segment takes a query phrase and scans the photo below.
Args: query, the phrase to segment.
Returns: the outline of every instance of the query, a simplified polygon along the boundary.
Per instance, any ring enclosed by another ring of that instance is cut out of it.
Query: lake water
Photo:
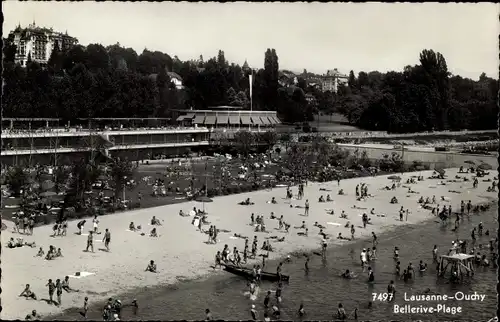
[[[497,236],[497,212],[496,208],[465,220],[456,233],[436,222],[430,222],[417,226],[406,226],[379,236],[379,243],[377,247],[378,259],[370,264],[374,270],[376,283],[371,286],[367,283],[367,274],[361,272],[359,261],[360,250],[364,247],[371,247],[371,241],[357,241],[351,244],[329,249],[326,262],[318,256],[312,255],[309,273],[305,275],[303,258],[292,258],[292,263],[285,264],[284,274],[290,275],[290,283],[284,286],[281,313],[281,320],[298,320],[297,311],[300,304],[304,304],[307,320],[327,320],[332,319],[339,302],[343,303],[347,313],[352,313],[354,308],[358,307],[358,319],[363,320],[406,320],[410,319],[439,320],[477,320],[486,321],[496,315],[497,299],[496,285],[497,281],[497,272],[495,268],[476,268],[476,273],[470,283],[465,283],[460,285],[450,284],[443,280],[437,280],[435,266],[432,262],[432,248],[436,243],[440,254],[445,253],[451,246],[452,239],[470,239],[470,230],[482,221],[486,230],[490,229],[490,236],[481,236],[476,244],[481,243],[487,245],[481,252],[489,257],[488,240]],[[174,286],[138,290],[133,294],[121,296],[123,304],[130,303],[134,297],[138,300],[140,308],[137,316],[133,316],[130,308],[123,308],[122,320],[138,319],[143,320],[201,320],[205,318],[204,312],[206,308],[210,308],[214,319],[237,320],[251,320],[250,311],[251,304],[255,304],[261,320],[264,310],[263,302],[266,291],[277,288],[275,284],[263,282],[257,299],[253,302],[245,295],[246,283],[243,279],[228,273],[224,273],[201,281],[186,281]],[[483,302],[475,301],[417,302],[411,303],[403,301],[403,293],[410,295],[422,294],[426,288],[430,288],[432,294],[445,294],[452,295],[459,291],[469,294],[476,292],[486,296]],[[401,266],[403,270],[411,261],[415,268],[421,260],[429,264],[428,270],[422,275],[417,272],[413,283],[407,283],[394,277],[393,246],[399,246]],[[444,313],[403,315],[392,312],[395,305],[411,304],[415,306],[435,307],[439,304],[445,304],[450,307],[461,307],[463,312],[453,315]],[[385,292],[391,279],[395,280],[397,292],[395,300],[391,303],[374,301],[372,308],[367,307],[373,292]],[[73,309],[53,318],[59,320],[83,320],[77,310]],[[360,274],[355,280],[342,280],[338,275],[340,270],[350,269]],[[93,306],[89,312],[88,319],[101,319],[102,304]],[[268,270],[274,272],[277,264],[271,260],[266,266]],[[276,303],[273,296],[271,303]]]

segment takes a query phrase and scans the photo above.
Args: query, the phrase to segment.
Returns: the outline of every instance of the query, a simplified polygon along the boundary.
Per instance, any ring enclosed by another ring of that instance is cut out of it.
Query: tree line
[[[171,117],[173,109],[206,109],[218,105],[240,106],[245,109],[264,110],[275,110],[283,122],[291,123],[312,121],[315,113],[340,113],[346,116],[350,123],[364,129],[397,132],[412,132],[451,129],[491,129],[496,128],[498,82],[482,74],[478,81],[450,75],[443,55],[425,49],[420,55],[420,65],[406,66],[402,72],[361,72],[356,76],[350,71],[348,84],[339,87],[338,93],[324,92],[311,84],[311,77],[318,76],[306,71],[297,76],[297,83],[283,84],[280,80],[278,55],[274,49],[267,49],[264,55],[264,68],[253,71],[226,60],[223,50],[219,50],[218,55],[205,61],[201,55],[199,59],[183,61],[176,56],[146,49],[140,54],[119,44],[105,47],[100,44],[78,45],[64,51],[55,46],[45,69],[28,57],[27,66],[23,67],[14,63],[16,48],[11,38],[4,40],[4,79],[3,116],[8,117],[56,117],[68,120],[83,118]],[[177,74],[182,78],[183,88],[176,87],[172,79]],[[253,74],[252,107],[250,97],[249,74]],[[315,98],[308,101],[307,96]]]
[[[351,123],[368,130],[384,130],[392,132],[413,132],[439,130],[452,130],[469,129],[473,130],[496,129],[498,109],[497,103],[498,81],[488,77],[483,73],[477,81],[450,74],[445,59],[442,55],[431,50],[424,50],[420,55],[420,64],[413,66],[406,66],[402,72],[389,72],[384,74],[377,72],[360,72],[356,78],[351,70],[347,86],[340,88],[338,110],[347,117]]]

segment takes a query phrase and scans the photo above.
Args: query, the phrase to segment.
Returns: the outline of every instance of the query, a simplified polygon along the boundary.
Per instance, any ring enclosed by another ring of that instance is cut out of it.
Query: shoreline
[[[204,279],[213,275],[213,268],[206,268],[212,264],[215,253],[225,244],[242,249],[243,241],[229,238],[235,231],[246,236],[258,235],[260,245],[264,236],[260,233],[254,233],[248,224],[241,225],[241,219],[248,223],[251,211],[263,215],[273,234],[282,234],[269,225],[268,212],[274,210],[278,216],[283,213],[292,227],[307,219],[309,228],[315,220],[323,223],[327,220],[341,221],[338,215],[330,216],[318,209],[317,196],[327,194],[317,188],[324,186],[332,186],[332,195],[336,202],[330,208],[345,209],[354,225],[359,225],[360,221],[348,205],[360,202],[352,201],[354,186],[360,182],[366,182],[370,187],[370,193],[376,194],[365,203],[386,213],[386,217],[373,217],[375,222],[366,229],[358,228],[355,242],[369,237],[372,230],[378,234],[391,231],[399,226],[419,224],[435,218],[429,211],[421,211],[411,198],[404,198],[406,194],[399,189],[390,192],[401,200],[408,199],[412,203],[402,202],[397,205],[388,206],[387,196],[381,197],[384,193],[375,185],[388,184],[387,175],[372,177],[356,178],[342,180],[342,187],[348,196],[336,196],[337,183],[311,183],[305,189],[307,198],[311,200],[311,216],[290,216],[290,210],[297,212],[302,210],[280,205],[272,205],[265,203],[272,196],[283,196],[285,188],[275,188],[271,191],[261,190],[245,194],[257,203],[253,206],[239,206],[235,204],[243,198],[242,194],[220,197],[206,205],[209,220],[214,220],[219,229],[240,229],[220,236],[221,241],[216,245],[202,245],[207,238],[206,234],[201,234],[190,224],[191,218],[184,218],[177,215],[179,209],[186,210],[202,204],[192,202],[168,205],[154,208],[134,210],[116,215],[101,216],[101,230],[109,226],[114,235],[113,241],[120,240],[119,244],[111,242],[111,252],[106,254],[98,252],[89,256],[85,253],[74,252],[76,248],[85,246],[85,238],[73,235],[75,222],[70,223],[67,237],[60,239],[47,237],[51,227],[44,226],[36,228],[34,237],[42,235],[43,241],[36,243],[47,248],[50,243],[62,248],[71,263],[66,258],[49,261],[42,270],[37,263],[25,263],[21,256],[9,258],[13,252],[33,253],[37,250],[26,249],[6,250],[4,254],[5,261],[4,276],[9,276],[4,287],[4,308],[2,318],[21,318],[35,308],[42,316],[56,316],[83,303],[83,293],[69,300],[66,294],[61,308],[22,299],[13,299],[5,295],[21,291],[22,283],[10,275],[17,263],[20,275],[29,276],[38,275],[36,282],[26,280],[40,299],[46,294],[41,282],[49,278],[62,278],[77,271],[95,272],[94,276],[71,280],[72,287],[94,293],[89,296],[90,304],[94,305],[110,297],[134,292],[138,289],[173,286],[185,277],[187,281]],[[295,235],[291,228],[287,243],[275,244],[276,251],[270,254],[268,261],[273,261],[293,252],[311,252],[319,248],[319,239],[311,233],[308,239]],[[164,249],[159,249],[158,240],[124,231],[130,221],[149,221],[152,215],[162,219],[167,211],[171,214],[167,219],[171,224],[158,227],[160,235],[165,229],[171,232],[162,236]],[[394,207],[398,208],[403,204],[412,211],[408,221],[401,222],[393,220]],[[472,200],[474,204],[486,203],[480,199],[487,199],[484,187],[474,190],[465,197]],[[158,264],[159,274],[149,275],[142,273],[148,259],[154,259]],[[450,202],[456,210],[457,200],[453,194],[443,193],[442,189],[435,189],[435,195],[450,195]],[[326,232],[334,238],[344,226],[327,227]],[[330,249],[347,243],[334,239],[329,242]],[[9,231],[4,231],[4,241],[13,234]],[[432,196],[433,191],[429,188],[422,196]],[[119,278],[125,274],[131,278],[127,282]],[[433,171],[416,172],[426,177]],[[457,171],[447,169],[449,177]],[[127,254],[127,249],[130,255],[125,258],[116,253]],[[426,179],[425,184],[438,181]],[[402,177],[408,177],[414,173],[406,173]],[[29,258],[26,262],[33,262],[38,260]],[[26,241],[34,239],[27,235]],[[294,201],[301,204],[305,201]],[[67,248],[73,248],[71,253]]]
[[[192,287],[196,287],[201,283],[212,281],[228,280],[236,275],[225,272],[223,269],[213,270],[213,273],[202,276],[193,277],[177,281],[171,284],[160,284],[149,287],[139,287],[133,290],[111,296],[121,300],[125,307],[132,299],[141,298],[145,296],[154,296],[152,294],[181,291]],[[386,229],[378,237],[385,242],[399,238],[407,234],[409,230],[413,228],[418,229],[428,226],[437,219],[435,218],[429,218],[419,223],[411,225],[405,225],[402,232],[396,235],[398,226],[394,225],[385,227]],[[65,309],[61,312],[43,317],[42,320],[53,320],[58,321],[65,320],[69,315],[78,317],[82,307],[72,307]],[[340,243],[329,244],[328,253],[341,248],[366,243],[371,244],[371,236],[365,236],[354,240],[348,244],[338,244]],[[289,254],[293,261],[303,258],[304,254],[313,257],[315,249],[302,250],[298,249]],[[101,311],[107,301],[101,300],[90,304],[89,312]],[[269,264],[272,267],[286,259],[287,255],[283,254],[281,257],[272,259],[266,262],[266,268]],[[498,204],[494,199],[481,204],[493,206],[498,210]],[[478,212],[479,216],[484,212]],[[199,308],[201,313],[203,308]],[[388,234],[391,238],[387,239]],[[248,266],[247,263],[242,266]],[[285,274],[287,273],[285,265]]]

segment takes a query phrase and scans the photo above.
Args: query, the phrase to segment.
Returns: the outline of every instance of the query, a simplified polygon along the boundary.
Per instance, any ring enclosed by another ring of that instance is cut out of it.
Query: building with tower
[[[56,46],[61,50],[67,50],[78,43],[77,39],[68,35],[67,32],[63,33],[54,31],[52,28],[47,28],[36,26],[35,21],[26,28],[22,28],[19,24],[9,35],[9,38],[16,47],[15,62],[25,67],[30,56],[31,60],[38,63],[42,66],[46,66],[52,52]]]

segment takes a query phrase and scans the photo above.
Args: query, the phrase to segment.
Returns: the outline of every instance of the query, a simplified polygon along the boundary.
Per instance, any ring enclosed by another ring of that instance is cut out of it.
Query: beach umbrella
[[[200,196],[196,198],[196,201],[201,202],[202,202],[203,206],[203,212],[205,212],[204,204],[207,202],[212,202],[214,201],[210,198],[206,196]]]
[[[481,163],[483,164],[480,164],[477,168],[481,170],[491,170],[493,167],[489,164],[485,163]]]
[[[52,197],[57,195],[58,194],[52,191],[46,191],[41,193],[40,192],[40,197]]]
[[[42,189],[45,190],[49,190],[53,188],[54,188],[55,184],[53,181],[49,180],[45,180],[42,184]]]
[[[467,160],[463,162],[466,164],[475,165],[475,162],[471,160]]]
[[[393,175],[392,175],[388,177],[389,180],[400,181],[401,179],[401,177]]]

